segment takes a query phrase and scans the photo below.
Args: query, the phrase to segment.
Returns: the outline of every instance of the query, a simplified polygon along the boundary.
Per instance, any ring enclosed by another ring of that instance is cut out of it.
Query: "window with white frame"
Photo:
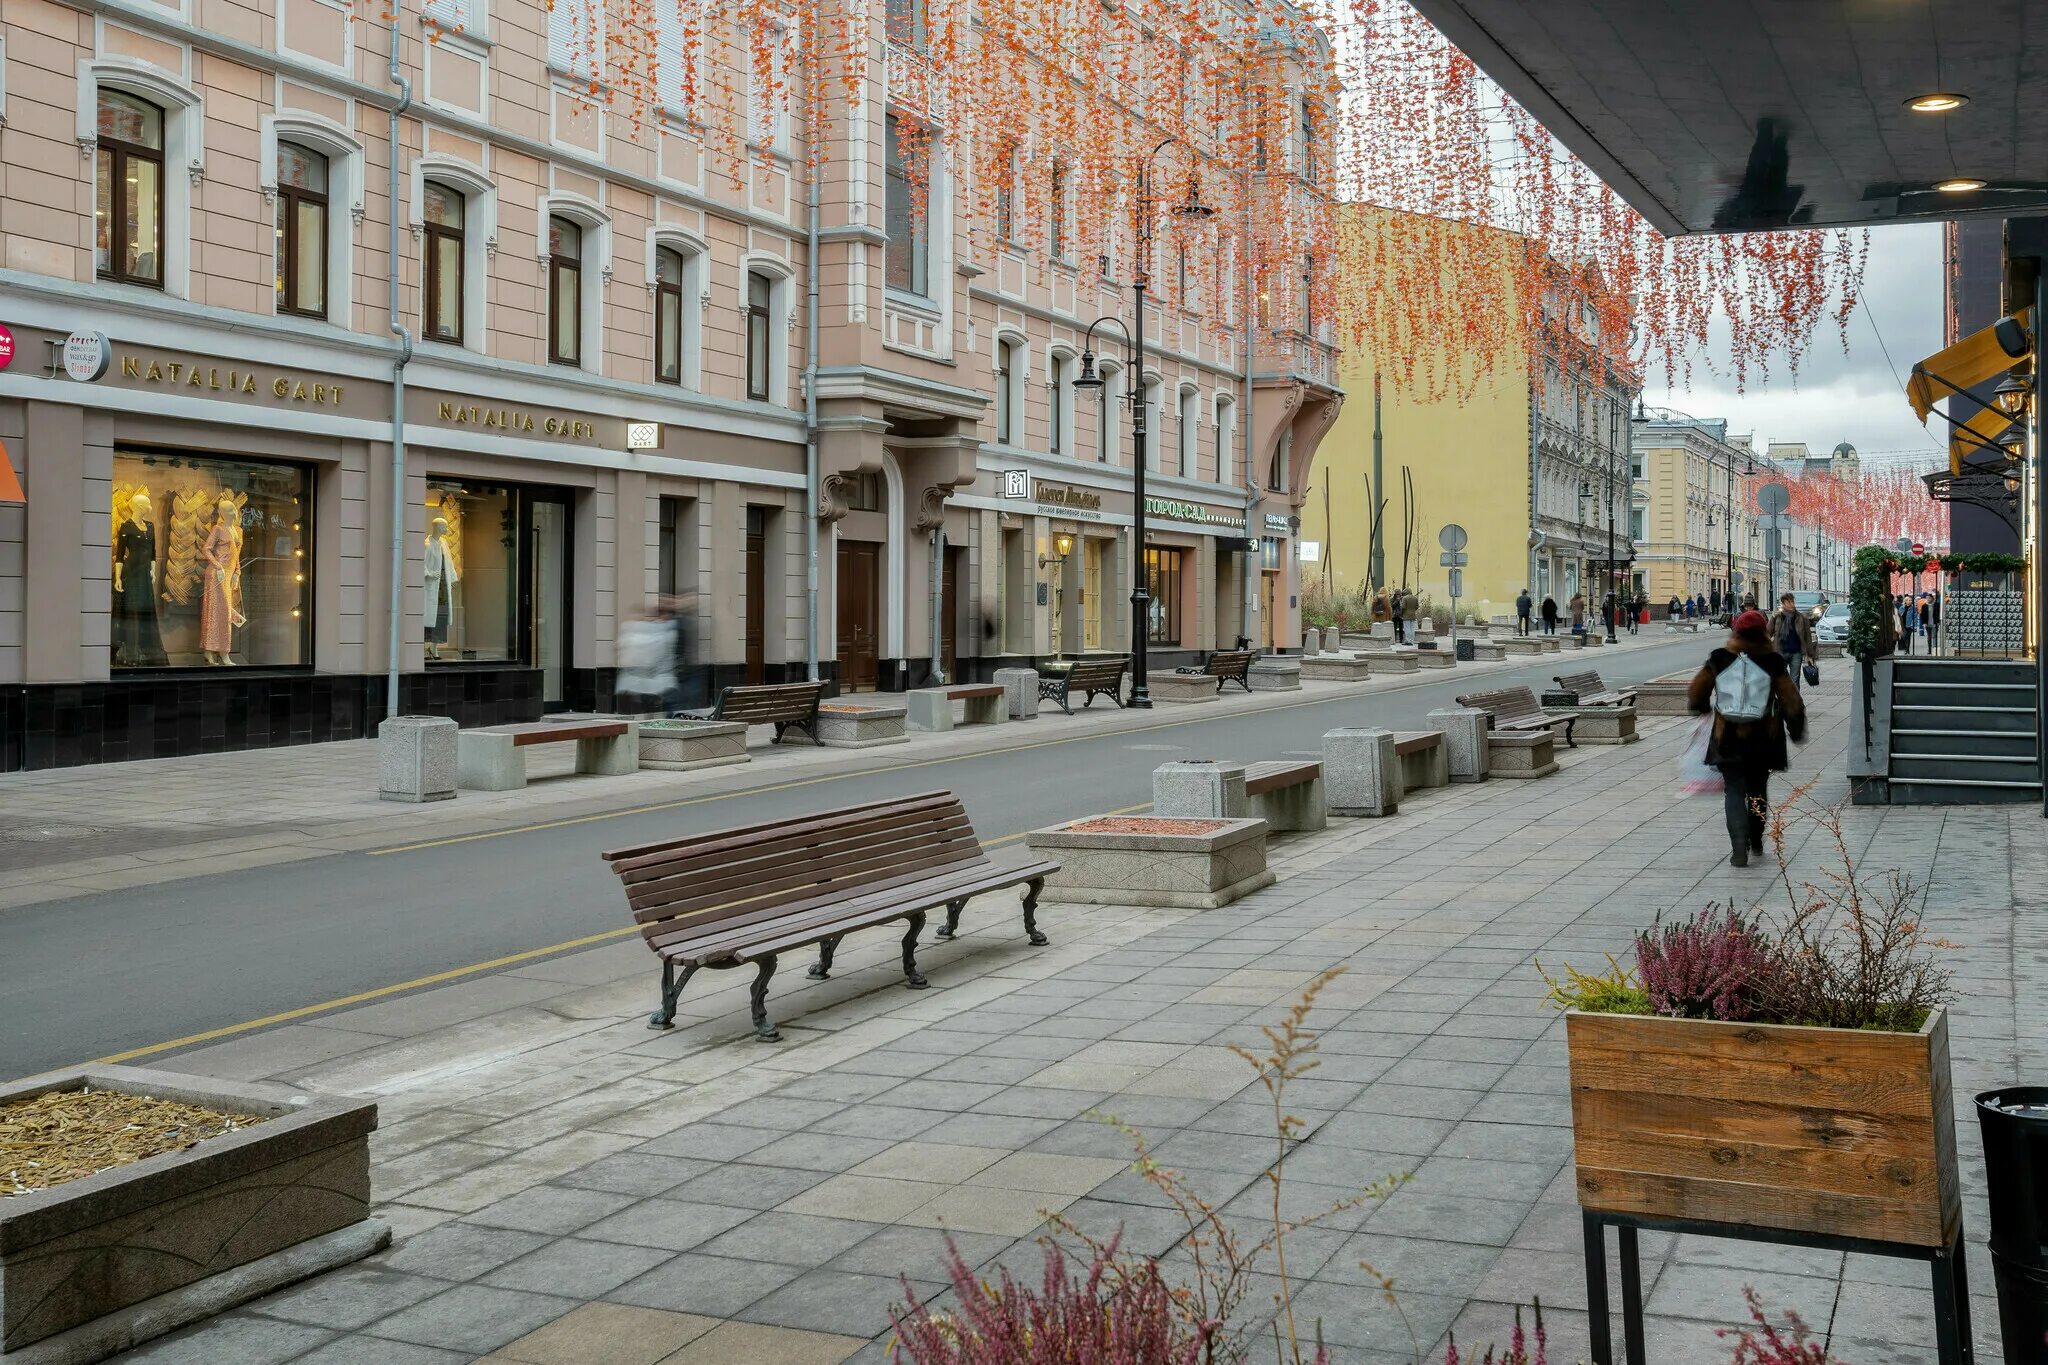
[[[548,245],[548,317],[549,359],[551,363],[579,367],[583,364],[582,330],[583,308],[583,230],[579,224],[561,215],[550,215],[547,225]]]
[[[776,364],[776,330],[773,324],[774,280],[762,271],[748,271],[746,278],[745,320],[746,324],[746,393],[750,400],[767,401],[771,398]]]
[[[885,283],[888,288],[923,297],[930,295],[930,136],[922,124],[907,115],[891,111],[885,117]]]
[[[1070,352],[1057,349],[1048,355],[1048,398],[1049,420],[1048,450],[1053,455],[1070,456],[1074,453],[1071,448],[1073,423],[1074,391],[1072,385],[1074,358]]]
[[[604,48],[603,5],[564,2],[551,4],[547,9],[548,32],[548,62],[550,69],[586,80],[596,80],[604,65]]]
[[[1019,154],[1015,143],[1005,141],[999,149],[992,169],[995,177],[994,194],[995,235],[999,244],[1009,244],[1017,238],[1016,198]]]
[[[123,91],[102,88],[98,93],[96,159],[95,254],[97,275],[103,279],[160,289],[164,287],[165,199],[164,161],[166,113],[159,105]]]
[[[1178,430],[1179,472],[1182,477],[1193,478],[1198,474],[1199,394],[1193,386],[1181,388],[1179,399]]]
[[[1113,363],[1103,363],[1098,371],[1103,384],[1097,391],[1097,443],[1098,461],[1107,464],[1118,464],[1120,423],[1125,387],[1121,368]]]
[[[279,142],[276,161],[277,195],[275,209],[275,299],[278,312],[325,319],[328,314],[329,161],[324,155],[292,142]]]
[[[776,151],[787,150],[792,97],[791,74],[796,65],[792,48],[794,40],[792,27],[779,23],[768,23],[754,40],[757,49],[750,54],[750,122],[749,137],[757,145]]]
[[[1237,441],[1235,401],[1227,395],[1218,394],[1215,404],[1215,421],[1217,448],[1217,482],[1227,484],[1231,482]]]
[[[423,274],[423,323],[426,337],[462,345],[465,331],[467,232],[467,199],[460,191],[430,179],[425,183],[422,208]]]
[[[1159,429],[1162,413],[1162,384],[1157,376],[1148,376],[1143,380],[1141,392],[1144,409],[1146,433],[1142,457],[1148,470],[1159,470],[1160,433]]]
[[[924,53],[929,47],[929,23],[926,0],[887,0],[886,23],[887,38],[890,43]]]
[[[1017,445],[1021,437],[1022,405],[1021,401],[1023,378],[1021,359],[1022,346],[1013,338],[1003,337],[997,340],[995,359],[995,419],[997,444]]]
[[[700,49],[706,28],[702,0],[664,0],[655,6],[654,94],[658,106],[676,119],[686,121],[695,117],[696,73],[690,69],[689,33],[693,26]],[[695,26],[685,23],[685,5],[695,12]]]
[[[423,0],[421,11],[423,17],[441,31],[462,33],[477,38],[486,36],[486,8],[482,0]]]
[[[696,326],[697,310],[693,278],[698,264],[695,253],[686,254],[677,247],[656,245],[654,252],[653,286],[655,345],[655,381],[695,388]]]
[[[1065,162],[1056,158],[1051,167],[1048,197],[1048,216],[1047,231],[1048,253],[1053,260],[1064,262],[1069,261],[1069,170]]]

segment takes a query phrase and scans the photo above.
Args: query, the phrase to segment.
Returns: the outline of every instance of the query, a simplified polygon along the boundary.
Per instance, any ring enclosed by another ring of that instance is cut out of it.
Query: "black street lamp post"
[[[1133,683],[1128,708],[1151,709],[1147,665],[1151,605],[1145,564],[1146,540],[1147,405],[1145,399],[1144,307],[1151,262],[1153,206],[1150,191],[1150,167],[1158,154],[1177,139],[1170,136],[1160,141],[1137,165],[1135,215],[1136,262],[1133,271],[1134,325],[1126,329],[1118,318],[1100,318],[1090,325],[1084,340],[1081,370],[1073,385],[1079,389],[1101,389],[1103,382],[1096,371],[1091,342],[1096,328],[1111,321],[1124,331],[1129,350],[1131,379],[1125,397],[1132,405],[1134,507],[1131,610]],[[1215,210],[1200,202],[1198,181],[1191,171],[1185,199],[1173,212],[1189,218],[1208,218]]]
[[[1617,584],[1618,577],[1615,556],[1614,496],[1616,477],[1615,459],[1619,449],[1619,417],[1620,407],[1611,408],[1609,457],[1606,463],[1607,564],[1607,588],[1604,601],[1604,610],[1606,618],[1606,643],[1617,643],[1616,626],[1620,608],[1620,596]]]

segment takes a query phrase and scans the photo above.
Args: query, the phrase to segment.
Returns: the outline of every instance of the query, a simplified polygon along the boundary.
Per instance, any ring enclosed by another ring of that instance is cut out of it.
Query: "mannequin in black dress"
[[[130,500],[130,517],[122,522],[115,533],[112,608],[113,662],[124,667],[161,667],[167,662],[161,639],[156,603],[157,541],[151,501],[146,493],[138,492]]]

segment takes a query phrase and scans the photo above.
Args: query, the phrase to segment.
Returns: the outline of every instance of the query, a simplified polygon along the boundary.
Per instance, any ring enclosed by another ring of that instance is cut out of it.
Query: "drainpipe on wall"
[[[1242,619],[1247,637],[1255,641],[1257,636],[1254,626],[1263,575],[1263,526],[1257,519],[1262,496],[1254,468],[1254,317],[1256,285],[1250,265],[1250,250],[1252,217],[1249,172],[1243,178],[1241,194],[1244,210],[1242,269],[1244,279],[1242,360],[1243,400],[1240,422],[1243,476],[1246,495],[1246,525],[1247,545],[1257,542],[1258,551],[1248,551],[1249,563],[1244,574]],[[1265,622],[1266,632],[1272,637],[1274,649],[1284,648],[1283,638],[1270,622]],[[1296,544],[1290,537],[1290,549]]]
[[[807,171],[806,362],[803,379],[805,401],[806,461],[805,506],[803,511],[806,557],[806,678],[814,682],[819,678],[819,540],[818,525],[820,466],[817,385],[818,374],[819,302],[820,165],[814,140],[819,136],[816,103],[814,98],[806,147]],[[815,42],[806,44],[807,62],[816,64]],[[811,70],[810,89],[816,90],[816,69]]]
[[[1528,587],[1531,592],[1535,591],[1538,576],[1536,569],[1539,551],[1547,542],[1547,535],[1538,528],[1538,515],[1540,478],[1538,444],[1539,438],[1540,414],[1536,385],[1532,382],[1530,389],[1529,416],[1529,535]]]
[[[930,635],[931,660],[930,669],[932,685],[943,686],[950,681],[946,673],[941,649],[943,600],[943,563],[945,543],[944,526],[934,527],[931,533],[931,557],[929,585],[931,606]]]
[[[398,100],[389,113],[388,220],[388,280],[389,330],[398,343],[393,363],[392,400],[392,515],[387,675],[386,680],[386,717],[399,714],[405,568],[407,495],[406,491],[405,370],[413,354],[413,339],[400,314],[400,206],[401,117],[412,103],[412,87],[401,66],[400,6],[391,7],[389,79],[399,90]]]

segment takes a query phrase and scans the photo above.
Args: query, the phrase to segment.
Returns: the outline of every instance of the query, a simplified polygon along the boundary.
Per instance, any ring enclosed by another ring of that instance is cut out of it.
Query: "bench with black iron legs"
[[[801,728],[816,744],[818,709],[827,687],[824,681],[801,681],[787,684],[740,685],[724,687],[715,706],[708,710],[686,713],[695,717],[735,722],[748,725],[772,724],[775,729],[774,743],[780,744],[789,728]]]
[[[522,723],[460,730],[457,735],[457,787],[489,791],[517,790],[527,786],[526,750],[537,745],[560,742],[576,743],[576,770],[580,773],[618,775],[639,770],[637,722],[609,718]]]
[[[1617,690],[1606,686],[1597,671],[1588,670],[1579,672],[1556,675],[1554,679],[1561,691],[1575,694],[1577,707],[1634,706],[1637,694],[1633,689]]]
[[[1256,656],[1256,652],[1249,650],[1213,651],[1205,661],[1202,670],[1205,674],[1221,679],[1219,686],[1235,680],[1245,692],[1250,693],[1249,673]]]
[[[1039,685],[1041,699],[1055,701],[1067,715],[1071,715],[1070,698],[1076,693],[1084,694],[1084,709],[1088,708],[1097,695],[1107,695],[1120,709],[1123,705],[1121,694],[1125,676],[1130,668],[1128,656],[1108,659],[1086,659],[1076,662],[1071,668],[1043,673]]]
[[[1557,715],[1545,711],[1531,689],[1525,685],[1457,696],[1459,706],[1485,711],[1491,716],[1491,728],[1496,731],[1545,731],[1554,735],[1561,725],[1568,748],[1577,746],[1572,736],[1577,717],[1570,715]]]
[[[909,922],[902,944],[902,969],[912,990],[927,985],[916,964],[915,947],[928,913],[944,907],[947,918],[937,937],[952,938],[968,898],[1021,885],[1023,928],[1034,946],[1049,941],[1037,928],[1035,910],[1045,879],[1060,868],[1048,860],[1001,868],[988,860],[957,796],[942,791],[610,851],[602,855],[618,876],[645,942],[662,960],[661,1000],[649,1027],[671,1028],[681,991],[697,970],[755,966],[751,1013],[757,1036],[772,1042],[779,1036],[766,1017],[766,989],[782,953],[814,944],[820,949],[811,977],[828,978],[835,949],[845,934],[896,920]]]

